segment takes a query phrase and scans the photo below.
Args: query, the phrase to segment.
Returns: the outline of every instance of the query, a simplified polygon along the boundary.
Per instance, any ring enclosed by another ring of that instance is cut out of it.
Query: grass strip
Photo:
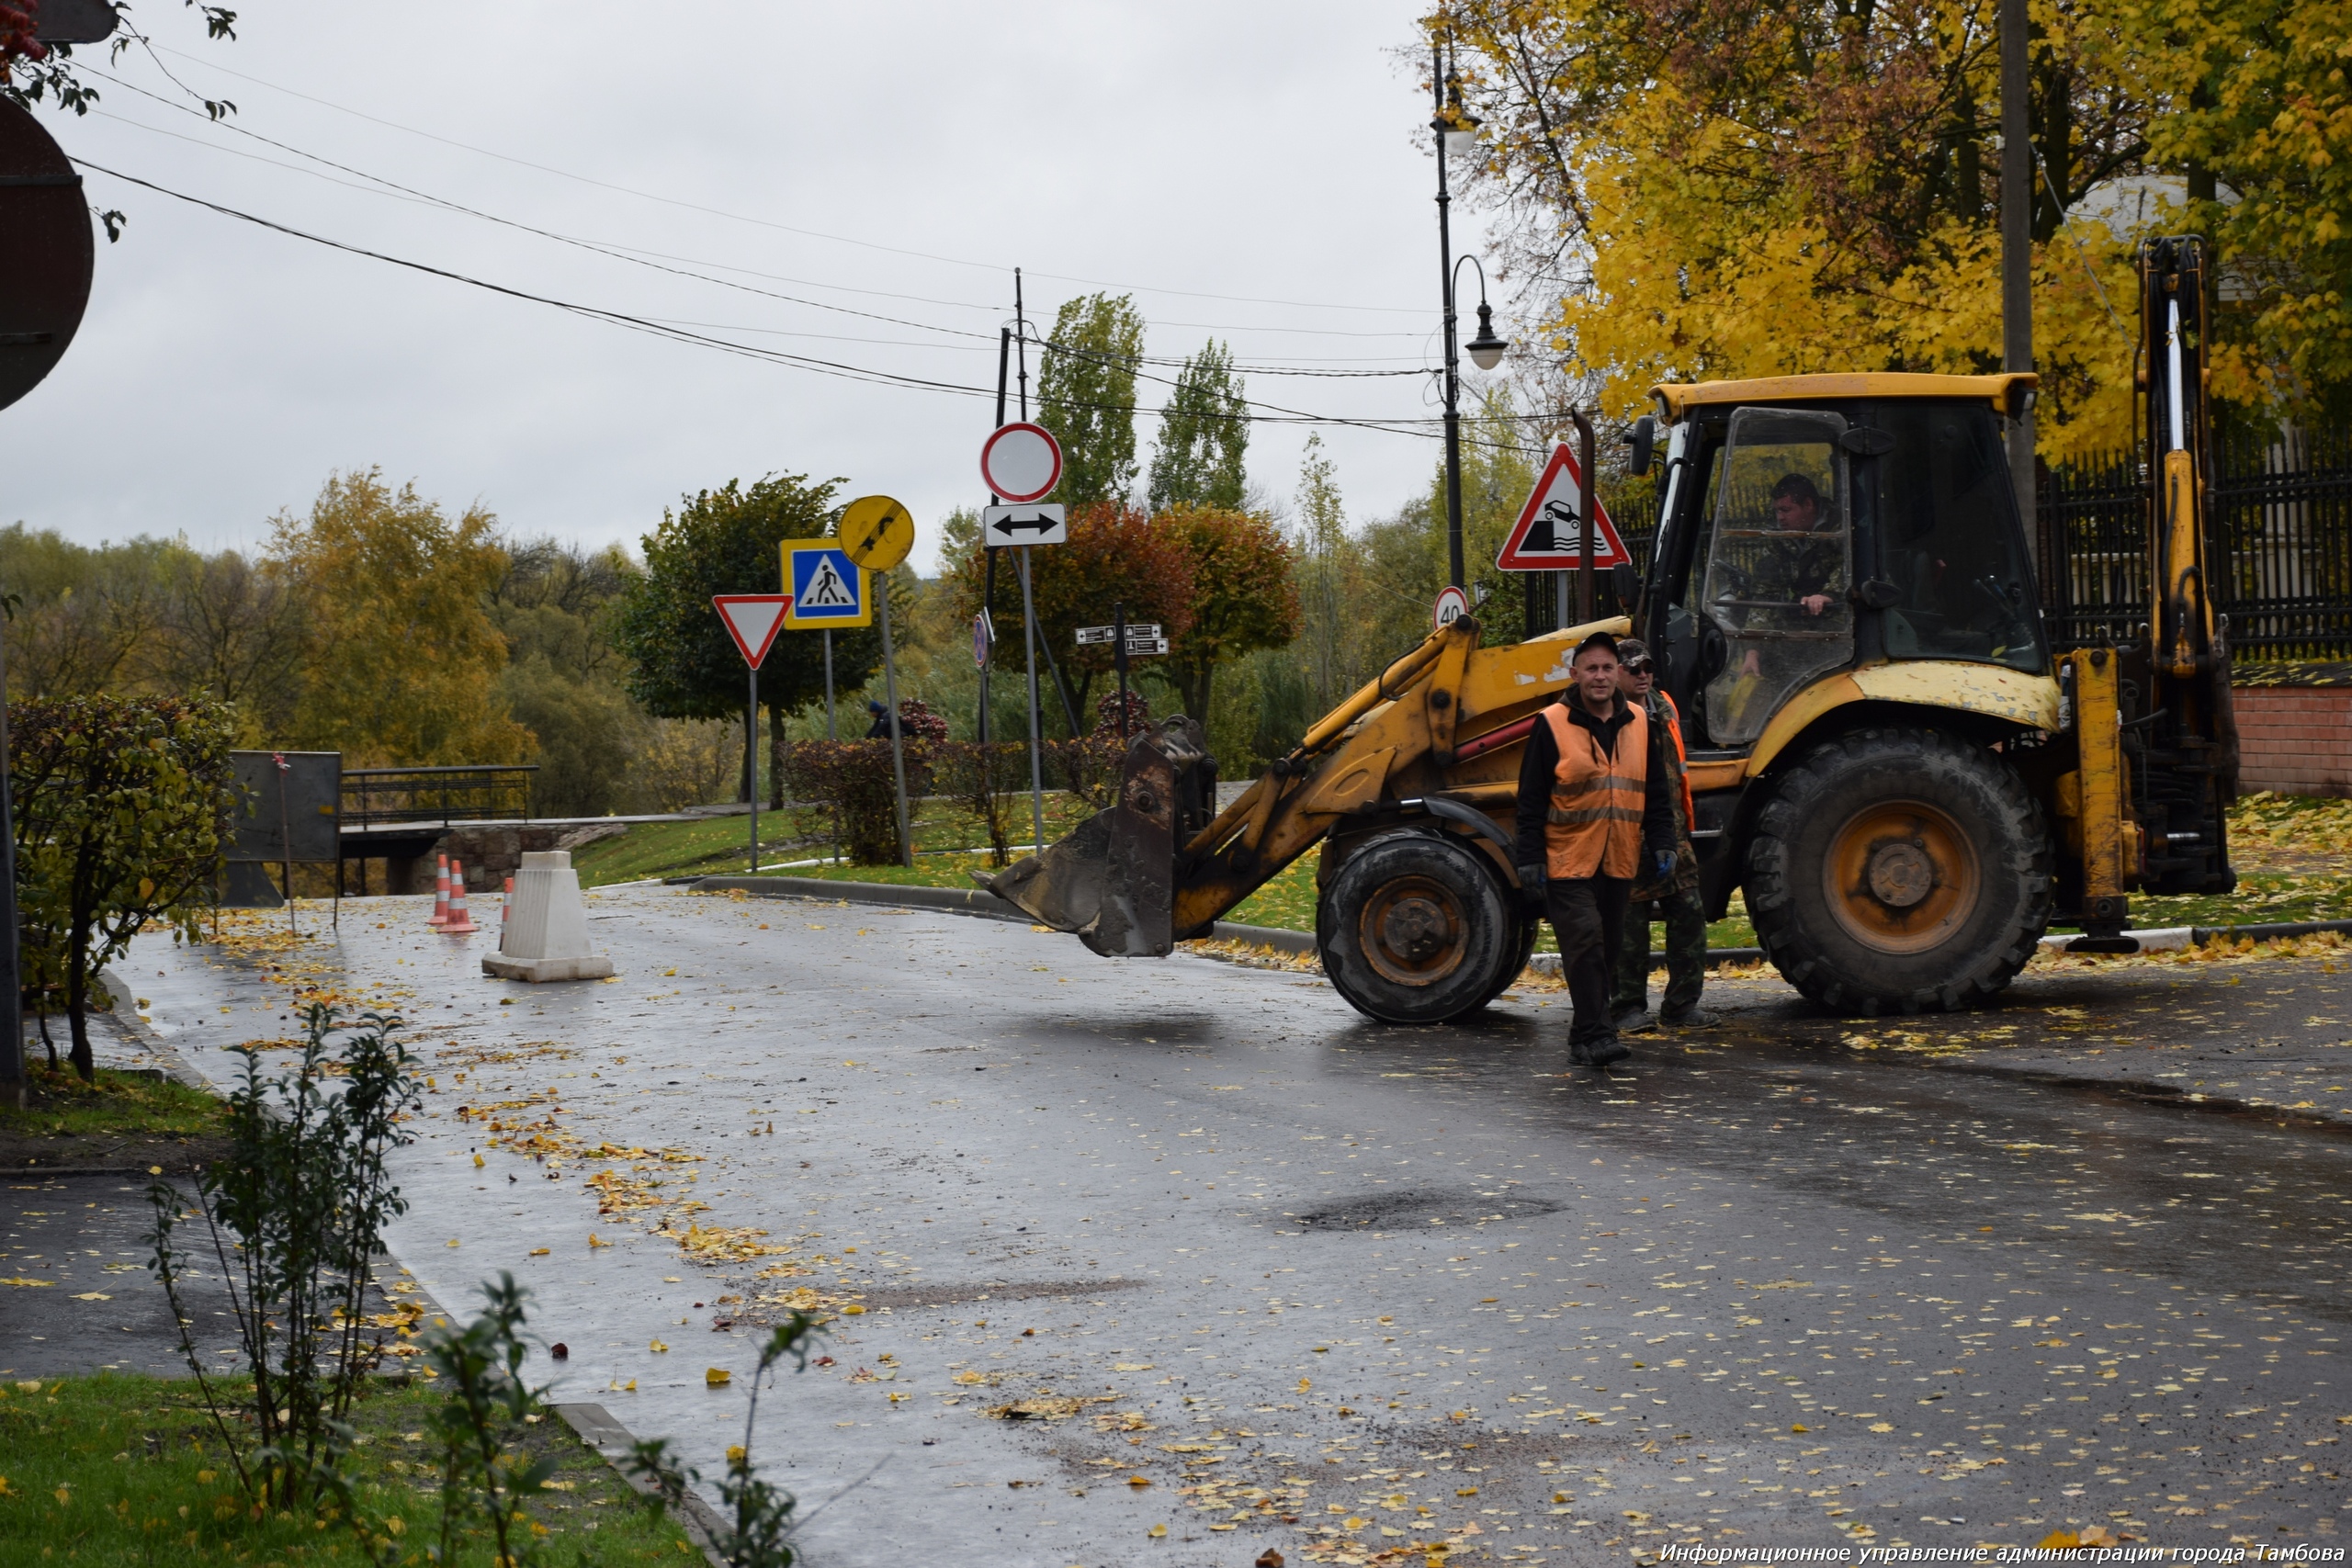
[[[219,1440],[190,1382],[130,1374],[0,1382],[0,1568],[51,1568],[69,1560],[81,1568],[153,1568],[157,1564],[361,1564],[369,1561],[342,1524],[306,1511],[252,1517],[239,1494]],[[673,1522],[652,1515],[611,1468],[551,1413],[535,1423],[526,1445],[558,1460],[548,1488],[530,1506],[552,1562],[698,1563],[693,1546]],[[376,1383],[351,1413],[360,1437],[345,1468],[366,1512],[401,1521],[395,1543],[401,1564],[424,1564],[440,1532],[436,1455],[428,1439],[427,1416],[441,1400],[429,1382],[404,1387]],[[465,1535],[449,1568],[492,1568],[487,1531]]]
[[[181,1138],[201,1137],[225,1133],[227,1108],[217,1096],[169,1080],[99,1067],[92,1083],[85,1084],[69,1066],[53,1071],[44,1063],[29,1066],[26,1110],[0,1106],[0,1134],[26,1137],[96,1137],[139,1134]]]

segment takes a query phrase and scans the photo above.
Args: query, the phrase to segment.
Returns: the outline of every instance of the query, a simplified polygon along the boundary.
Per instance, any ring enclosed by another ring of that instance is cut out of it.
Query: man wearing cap
[[[1601,1067],[1628,1056],[1611,1017],[1611,994],[1630,889],[1637,877],[1669,877],[1674,870],[1674,830],[1661,729],[1619,691],[1616,638],[1594,632],[1577,645],[1571,661],[1574,682],[1558,702],[1544,710],[1526,744],[1520,775],[1516,826],[1523,907],[1550,918],[1557,937],[1563,969],[1575,1009],[1569,1041],[1571,1063]]]
[[[1693,817],[1678,711],[1669,695],[1655,688],[1655,663],[1645,644],[1632,637],[1619,640],[1619,690],[1667,739],[1658,754],[1668,773],[1668,792],[1673,817],[1674,866],[1670,875],[1646,878],[1631,890],[1627,921],[1615,976],[1612,1013],[1620,1032],[1639,1032],[1652,1027],[1647,1009],[1648,930],[1655,919],[1665,922],[1668,983],[1657,1021],[1675,1027],[1704,1028],[1716,1019],[1697,1005],[1702,990],[1707,934],[1704,912],[1698,890],[1697,859],[1690,830]]]

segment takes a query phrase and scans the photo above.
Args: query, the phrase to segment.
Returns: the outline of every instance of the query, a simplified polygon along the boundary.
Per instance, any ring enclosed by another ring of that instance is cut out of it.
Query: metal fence
[[[2329,660],[2352,657],[2352,433],[2289,431],[2282,436],[2227,436],[2216,445],[2207,549],[2216,607],[2229,617],[2231,648],[2240,659]],[[2048,470],[2041,480],[2037,542],[2042,603],[2053,646],[2064,648],[2131,638],[2149,618],[2146,492],[2137,455],[2106,457]]]
[[[342,825],[347,829],[380,824],[530,819],[532,775],[538,770],[536,764],[362,769],[342,772]]]

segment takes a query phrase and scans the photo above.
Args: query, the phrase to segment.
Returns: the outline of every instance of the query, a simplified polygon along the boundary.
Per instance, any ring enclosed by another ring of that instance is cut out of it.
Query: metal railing
[[[2270,660],[2352,658],[2352,434],[2290,431],[2284,435],[2229,436],[2217,443],[2206,547],[2216,607],[2229,617],[2229,641],[2237,658]],[[2050,469],[2041,479],[2037,539],[2042,603],[2052,645],[2061,649],[2132,638],[2148,618],[2147,498],[2138,457],[2119,455]]]
[[[341,824],[345,829],[381,824],[530,819],[532,775],[538,770],[537,764],[450,766],[345,770],[341,776]]]

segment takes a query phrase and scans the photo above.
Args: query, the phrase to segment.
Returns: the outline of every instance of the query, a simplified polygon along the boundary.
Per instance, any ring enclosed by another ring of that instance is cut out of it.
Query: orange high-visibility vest
[[[1547,875],[1556,879],[1588,878],[1597,874],[1631,879],[1640,871],[1646,774],[1647,721],[1640,705],[1629,705],[1630,717],[1617,737],[1613,759],[1592,731],[1572,723],[1564,703],[1544,710],[1559,752],[1545,829]]]

